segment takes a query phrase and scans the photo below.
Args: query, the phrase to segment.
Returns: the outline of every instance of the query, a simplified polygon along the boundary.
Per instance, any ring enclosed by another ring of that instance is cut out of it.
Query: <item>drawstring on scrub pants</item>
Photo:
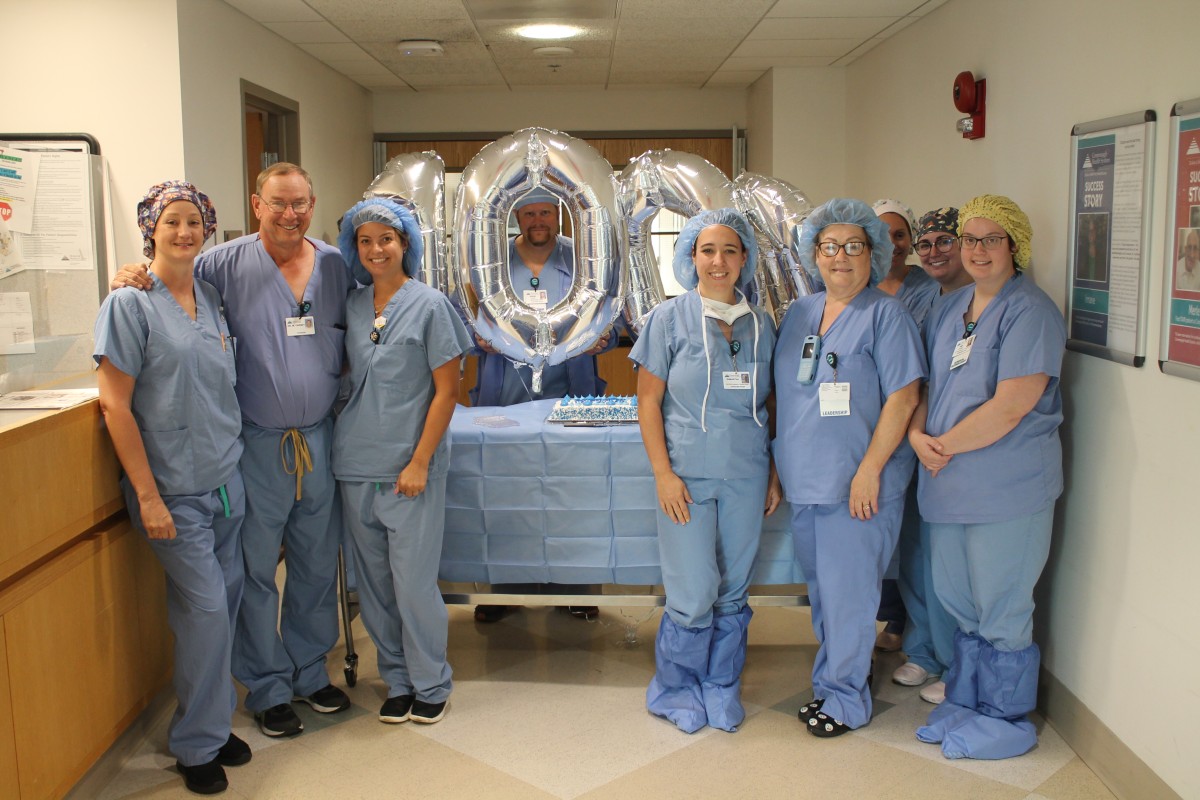
[[[295,499],[298,501],[302,499],[302,477],[304,472],[313,472],[312,462],[306,439],[303,434],[296,428],[290,428],[282,435],[280,444],[281,460],[284,469],[287,474],[296,476],[296,492]],[[290,441],[293,458],[289,465],[288,452],[288,445]]]

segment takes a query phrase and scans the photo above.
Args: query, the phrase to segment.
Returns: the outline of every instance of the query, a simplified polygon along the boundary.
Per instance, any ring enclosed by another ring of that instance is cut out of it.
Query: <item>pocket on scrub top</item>
[[[428,383],[431,374],[424,347],[414,343],[404,342],[402,343],[380,343],[374,349],[371,369],[374,378],[382,384],[393,388],[406,386],[415,383]]]
[[[967,362],[960,367],[951,371],[947,386],[947,390],[958,396],[986,400],[991,399],[996,391],[999,351],[994,348],[973,348]]]
[[[141,433],[148,461],[152,471],[157,478],[163,479],[167,476],[184,476],[191,475],[193,471],[193,449],[190,443],[190,436],[188,427],[170,430],[158,431],[142,431]]]

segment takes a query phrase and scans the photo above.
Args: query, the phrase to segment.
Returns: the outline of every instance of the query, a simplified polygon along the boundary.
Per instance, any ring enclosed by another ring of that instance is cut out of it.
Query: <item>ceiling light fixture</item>
[[[523,38],[544,40],[572,38],[582,33],[583,29],[573,26],[554,24],[535,24],[517,28],[515,32]]]
[[[399,52],[406,56],[420,57],[439,56],[444,54],[444,49],[442,45],[439,41],[433,40],[422,39],[420,40],[403,40],[397,43],[396,48]]]

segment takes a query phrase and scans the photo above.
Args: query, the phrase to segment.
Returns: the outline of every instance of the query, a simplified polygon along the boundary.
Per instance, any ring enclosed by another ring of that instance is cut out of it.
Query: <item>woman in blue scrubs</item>
[[[781,494],[769,453],[771,376],[770,366],[775,336],[773,321],[765,311],[748,303],[745,291],[753,277],[758,247],[747,219],[733,208],[701,212],[687,222],[677,240],[674,259],[675,278],[691,290],[654,308],[629,356],[638,366],[639,425],[656,484],[658,502],[657,529],[666,603],[656,641],[656,672],[647,690],[647,708],[689,734],[708,725],[733,733],[746,716],[739,695],[751,614],[746,600],[764,516],[776,510]]]
[[[204,241],[216,230],[215,212],[207,197],[186,181],[169,181],[151,188],[137,209],[149,264],[150,291],[122,288],[106,297],[95,324],[94,336],[101,409],[124,473],[121,482],[132,524],[147,537],[166,574],[169,624],[175,637],[174,682],[178,704],[169,728],[168,744],[189,790],[203,794],[222,793],[228,786],[223,767],[245,764],[252,758],[250,748],[230,731],[236,697],[230,672],[232,634],[244,582],[240,534],[245,498],[238,462],[242,451],[240,410],[235,394],[234,347],[215,287],[194,278],[193,263]]]
[[[1060,309],[1024,274],[1030,263],[1032,230],[1026,214],[1008,197],[983,194],[960,209],[959,228],[963,266],[976,282],[946,297],[930,314],[926,331],[930,373],[926,394],[912,421],[909,439],[920,461],[919,498],[922,518],[930,524],[933,578],[937,596],[957,622],[953,663],[946,678],[945,700],[916,733],[920,740],[939,744],[945,757],[993,759],[1021,755],[1037,744],[1036,730],[1026,716],[1035,706],[1041,652],[1032,639],[1033,590],[1048,556],[1055,501],[1063,489],[1059,426],[1063,418],[1059,380],[1067,330]]]
[[[911,449],[901,447],[926,369],[916,324],[901,303],[873,286],[886,275],[893,251],[887,225],[859,200],[835,199],[816,209],[803,223],[797,248],[806,270],[824,280],[825,291],[795,300],[781,324],[774,362],[778,432],[773,449],[785,495],[793,509],[792,532],[796,555],[807,581],[815,634],[820,645],[813,668],[814,700],[801,708],[799,716],[812,735],[832,738],[869,723],[872,710],[869,676],[881,582],[896,545],[906,489],[913,463]]]
[[[346,351],[349,368],[349,400],[335,423],[332,467],[341,487],[347,529],[357,571],[359,597],[364,623],[377,649],[379,672],[389,691],[378,715],[384,723],[435,723],[445,716],[452,687],[451,670],[446,657],[448,616],[437,582],[444,527],[446,477],[449,465],[450,444],[447,431],[458,397],[460,356],[470,348],[470,339],[446,296],[414,279],[423,254],[421,233],[413,215],[401,205],[387,198],[370,198],[351,207],[343,217],[338,243],[344,259],[357,275],[370,275],[370,285],[351,293],[347,303]]]

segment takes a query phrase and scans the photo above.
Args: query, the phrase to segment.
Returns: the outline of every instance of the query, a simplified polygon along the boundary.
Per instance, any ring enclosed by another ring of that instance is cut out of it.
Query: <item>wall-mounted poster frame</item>
[[[1069,241],[1070,249],[1067,293],[1068,349],[1140,368],[1145,363],[1150,265],[1150,231],[1156,115],[1152,109],[1140,112],[1074,125],[1071,136],[1072,164],[1070,187]]]
[[[1166,374],[1200,381],[1200,98],[1176,103],[1171,112],[1169,176],[1171,190],[1168,198],[1160,359],[1159,368]]]

